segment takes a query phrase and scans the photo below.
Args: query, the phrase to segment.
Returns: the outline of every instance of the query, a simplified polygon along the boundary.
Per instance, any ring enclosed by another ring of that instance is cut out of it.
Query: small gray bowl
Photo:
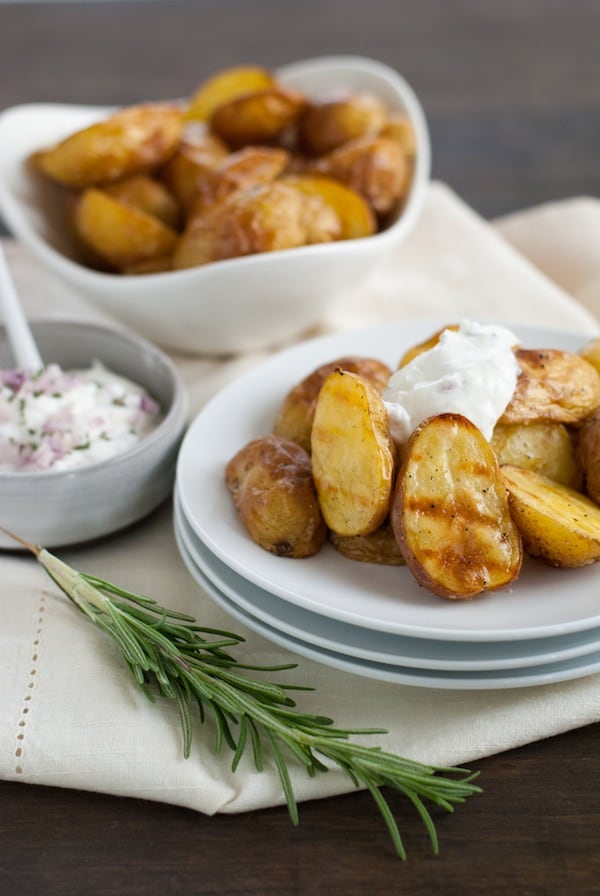
[[[65,369],[89,367],[94,360],[145,388],[161,407],[164,417],[158,427],[133,448],[108,460],[72,471],[42,472],[0,472],[0,524],[26,540],[49,548],[85,542],[122,529],[146,516],[168,497],[173,487],[177,454],[187,422],[187,397],[176,370],[167,356],[150,343],[140,338],[97,325],[59,320],[46,320],[31,324],[33,333],[45,363],[55,362]],[[0,368],[12,368],[14,364],[5,329],[0,327]],[[0,532],[0,549],[19,549],[13,541]]]

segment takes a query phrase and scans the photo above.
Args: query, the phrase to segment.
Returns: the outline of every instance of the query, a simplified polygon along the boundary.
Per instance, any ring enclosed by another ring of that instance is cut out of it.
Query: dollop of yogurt
[[[388,413],[392,437],[399,444],[405,443],[414,429],[428,417],[444,413],[458,413],[472,421],[489,441],[492,435],[494,427],[513,395],[520,369],[512,348],[519,342],[510,330],[500,326],[463,320],[456,331],[448,329],[442,333],[437,344],[419,355],[392,375],[383,396]]]
[[[0,472],[43,472],[72,470],[114,457],[135,445],[157,426],[161,418],[160,407],[141,387],[95,363],[90,369],[65,371],[56,364],[51,364],[34,373],[20,370],[0,370]]]

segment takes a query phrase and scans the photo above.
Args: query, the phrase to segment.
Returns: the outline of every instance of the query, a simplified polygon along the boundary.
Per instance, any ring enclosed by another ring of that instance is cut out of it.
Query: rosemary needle
[[[438,852],[437,833],[426,801],[447,811],[481,789],[473,783],[477,775],[467,769],[429,766],[352,740],[350,736],[386,733],[385,729],[347,729],[335,727],[332,719],[299,711],[288,691],[307,688],[267,682],[246,675],[248,671],[270,673],[295,668],[296,663],[271,667],[240,664],[227,650],[244,640],[235,633],[200,627],[192,617],[166,609],[150,598],[134,593],[97,577],[78,572],[46,550],[8,533],[33,553],[49,575],[75,605],[112,638],[138,685],[154,701],[153,690],[176,703],[181,717],[184,756],[190,755],[192,739],[192,707],[196,706],[203,722],[208,709],[216,725],[216,753],[226,744],[233,752],[232,767],[235,771],[243,754],[250,749],[257,771],[264,768],[263,750],[267,745],[278,772],[291,819],[298,824],[298,810],[289,773],[290,755],[303,765],[310,776],[328,771],[332,764],[342,770],[356,786],[368,789],[386,824],[399,857],[407,858],[398,826],[381,788],[388,787],[401,793],[412,802],[427,829],[434,853]]]

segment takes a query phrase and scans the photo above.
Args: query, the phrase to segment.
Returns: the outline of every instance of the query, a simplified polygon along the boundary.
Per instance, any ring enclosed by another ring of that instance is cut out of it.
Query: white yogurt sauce
[[[0,370],[0,472],[43,472],[73,470],[114,457],[135,445],[160,423],[160,407],[141,387],[95,363],[90,369],[63,371],[58,365],[52,364],[35,373],[18,370]]]
[[[475,424],[487,439],[491,438],[494,427],[513,395],[520,369],[512,348],[519,342],[514,334],[504,327],[462,321],[458,331],[445,330],[435,346],[419,355],[392,375],[383,396],[389,415],[391,435],[397,443],[403,444],[418,425],[430,416],[446,413],[459,413]]]

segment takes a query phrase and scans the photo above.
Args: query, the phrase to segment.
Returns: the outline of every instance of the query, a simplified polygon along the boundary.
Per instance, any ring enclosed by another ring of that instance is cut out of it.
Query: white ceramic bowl
[[[133,448],[111,459],[72,471],[0,473],[0,524],[24,538],[48,548],[87,541],[121,529],[142,518],[164,501],[171,492],[174,479],[177,454],[187,421],[187,398],[174,366],[162,352],[144,340],[103,327],[83,323],[50,320],[33,323],[32,329],[45,363],[56,362],[66,369],[88,367],[94,359],[145,388],[160,404],[165,417],[158,427]],[[3,327],[0,331],[0,368],[10,368],[14,364]],[[0,532],[0,548],[18,549],[12,540]]]
[[[369,90],[380,96],[391,109],[407,114],[415,131],[417,147],[416,163],[410,194],[398,219],[384,232],[365,238],[317,245],[217,262],[200,268],[131,277],[95,272],[76,262],[61,229],[53,223],[52,206],[53,189],[34,178],[24,165],[28,154],[104,117],[112,110],[97,107],[45,104],[28,104],[7,109],[0,117],[0,211],[12,233],[52,270],[81,294],[134,330],[161,345],[186,352],[216,354],[264,349],[295,337],[320,320],[325,310],[357,288],[388,253],[400,244],[414,224],[422,204],[430,170],[430,148],[426,122],[418,99],[402,77],[386,65],[357,56],[334,56],[304,61],[278,69],[277,75],[284,84],[314,95],[337,86]]]

